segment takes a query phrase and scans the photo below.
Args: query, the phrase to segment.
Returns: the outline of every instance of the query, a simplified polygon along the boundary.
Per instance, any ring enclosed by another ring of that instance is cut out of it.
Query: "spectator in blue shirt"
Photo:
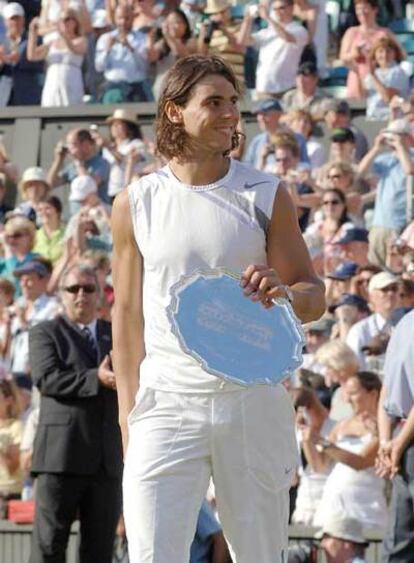
[[[204,499],[198,518],[196,532],[191,548],[190,555],[190,563],[227,563],[229,560],[229,554],[222,530],[221,526],[217,520],[208,502]]]
[[[108,183],[110,167],[109,163],[105,160],[99,152],[96,143],[88,129],[73,129],[68,134],[66,139],[67,143],[58,143],[55,150],[54,159],[48,173],[48,182],[53,187],[68,183],[78,176],[92,176],[98,186],[98,192],[99,196],[104,203],[112,203],[108,193]],[[71,214],[76,213],[79,209],[79,205],[71,205]],[[70,159],[65,163],[67,157]]]
[[[373,174],[378,178],[373,220],[369,238],[369,262],[384,268],[386,263],[386,255],[389,242],[395,239],[411,218],[407,218],[407,196],[408,182],[411,182],[414,174],[414,139],[412,133],[412,125],[403,119],[393,122],[375,138],[373,146],[360,163],[358,171],[360,175],[365,174],[371,166]]]
[[[116,8],[115,15],[116,29],[102,35],[99,39],[96,46],[95,67],[97,72],[103,72],[105,79],[102,103],[117,103],[137,101],[149,101],[153,99],[152,92],[147,83],[148,66],[147,39],[143,33],[132,31],[133,15],[131,7],[126,5],[120,5]]]
[[[269,144],[270,137],[284,128],[280,124],[280,119],[283,113],[282,107],[279,101],[272,98],[261,100],[254,105],[253,110],[257,117],[258,124],[262,132],[256,135],[251,141],[247,149],[244,161],[259,169],[262,154],[265,146]],[[294,134],[299,146],[300,156],[299,161],[309,163],[305,138],[299,134]],[[267,162],[269,164],[274,163],[274,157],[270,156]]]
[[[398,96],[404,99],[408,97],[410,89],[408,74],[404,71],[400,64],[404,57],[404,52],[402,48],[394,38],[387,36],[379,39],[374,45],[369,56],[370,72],[365,78],[363,84],[365,93],[367,97],[367,107],[366,114],[368,119],[385,120],[390,119],[391,112],[389,103],[394,96]]]

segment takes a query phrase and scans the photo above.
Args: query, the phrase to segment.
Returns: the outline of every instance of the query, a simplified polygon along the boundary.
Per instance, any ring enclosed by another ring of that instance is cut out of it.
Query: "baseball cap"
[[[78,176],[71,182],[70,191],[69,201],[76,201],[81,202],[89,195],[93,193],[97,193],[98,189],[95,181],[92,177],[88,175]]]
[[[362,297],[356,294],[345,293],[341,295],[341,296],[337,303],[334,305],[334,309],[347,305],[356,307],[359,311],[364,312],[370,312],[369,306],[367,301]]]
[[[325,276],[331,279],[344,280],[349,279],[355,275],[356,275],[358,268],[358,264],[354,262],[345,262],[339,266],[332,272]]]
[[[318,71],[317,67],[315,63],[311,61],[307,61],[300,64],[297,71],[297,75],[303,75],[307,76],[312,75],[318,75]]]
[[[330,111],[337,113],[348,115],[350,114],[350,108],[348,103],[344,100],[330,99],[324,104],[324,108],[326,113]]]
[[[398,283],[399,278],[393,274],[389,272],[384,271],[376,274],[370,279],[368,287],[368,291],[371,292],[375,290],[380,290],[385,288],[391,285]]]
[[[29,202],[22,202],[16,207],[12,211],[7,212],[6,216],[7,220],[13,217],[19,216],[24,217],[35,223],[37,219],[37,215],[35,210]]]
[[[39,261],[33,260],[17,268],[13,272],[14,277],[19,277],[23,275],[33,273],[37,273],[41,277],[47,277],[50,273],[48,269],[45,264]]]
[[[362,228],[357,227],[351,228],[346,230],[342,237],[335,243],[340,245],[349,243],[350,242],[368,242],[368,230]]]
[[[332,515],[327,515],[323,528],[314,536],[319,539],[326,535],[339,539],[351,541],[351,542],[367,546],[368,544],[363,534],[363,530],[362,525],[359,520],[352,518],[345,517],[334,514]]]
[[[349,142],[355,143],[355,136],[351,129],[347,128],[337,128],[332,131],[331,141],[334,142],[340,143]]]
[[[6,5],[3,9],[3,10],[2,14],[4,19],[9,19],[16,16],[25,17],[25,13],[23,8],[22,5],[16,2],[12,2],[7,4]]]
[[[252,108],[252,113],[256,114],[259,113],[263,113],[272,111],[283,112],[283,108],[278,100],[272,98],[260,100],[255,103]]]

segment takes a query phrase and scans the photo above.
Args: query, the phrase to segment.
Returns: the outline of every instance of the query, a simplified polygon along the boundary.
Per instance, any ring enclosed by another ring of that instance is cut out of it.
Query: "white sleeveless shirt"
[[[267,264],[266,239],[279,180],[256,170],[248,165],[231,160],[227,174],[215,183],[203,186],[192,186],[184,184],[175,177],[168,165],[130,185],[128,189],[135,239],[143,258],[143,306],[145,326],[144,335],[146,354],[140,368],[140,385],[166,391],[203,393],[240,389],[239,385],[225,382],[202,369],[196,360],[182,351],[177,338],[172,332],[167,313],[171,298],[170,288],[183,276],[200,269],[223,268],[240,273],[250,264]]]

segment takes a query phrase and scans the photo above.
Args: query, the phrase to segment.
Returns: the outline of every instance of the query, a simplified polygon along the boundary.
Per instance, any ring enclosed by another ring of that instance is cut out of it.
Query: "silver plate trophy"
[[[279,383],[301,365],[304,336],[300,323],[287,299],[278,298],[273,300],[274,306],[268,309],[244,296],[240,283],[241,276],[221,269],[197,271],[188,276],[184,276],[171,289],[172,299],[167,311],[173,332],[177,337],[183,351],[198,361],[204,370],[224,380],[243,385]]]

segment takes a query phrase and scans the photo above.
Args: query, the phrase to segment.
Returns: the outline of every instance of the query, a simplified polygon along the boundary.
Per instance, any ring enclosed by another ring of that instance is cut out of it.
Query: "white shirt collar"
[[[97,336],[96,331],[97,320],[95,318],[92,322],[86,325],[85,324],[77,323],[78,327],[82,330],[85,328],[88,328],[92,335],[95,340],[96,340]]]

